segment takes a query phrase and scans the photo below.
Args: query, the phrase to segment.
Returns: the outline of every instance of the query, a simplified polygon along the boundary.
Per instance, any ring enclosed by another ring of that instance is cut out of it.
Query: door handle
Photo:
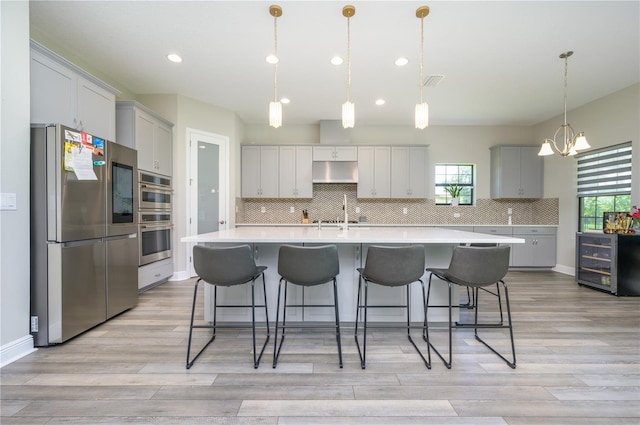
[[[220,224],[222,225],[226,223],[226,221],[224,220],[220,220],[219,223]]]

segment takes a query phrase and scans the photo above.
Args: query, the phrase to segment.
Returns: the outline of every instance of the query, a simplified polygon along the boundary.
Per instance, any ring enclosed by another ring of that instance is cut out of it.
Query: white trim
[[[557,265],[551,269],[553,270],[553,271],[561,273],[572,276],[575,276],[575,269],[576,268],[563,265]]]
[[[37,350],[34,346],[32,335],[28,335],[8,343],[0,347],[0,368],[1,368]]]
[[[169,281],[181,281],[186,280],[190,278],[188,275],[187,271],[183,270],[184,271],[175,272],[175,270],[173,274],[169,279]]]

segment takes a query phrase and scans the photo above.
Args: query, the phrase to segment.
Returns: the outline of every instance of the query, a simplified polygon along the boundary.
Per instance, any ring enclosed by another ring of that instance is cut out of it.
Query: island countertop
[[[432,244],[489,243],[514,244],[526,243],[524,239],[508,236],[478,233],[435,227],[350,227],[345,231],[335,226],[318,228],[314,226],[297,227],[283,226],[252,226],[248,227],[238,227],[220,231],[185,237],[181,238],[181,242],[192,243],[312,243],[357,244],[405,244],[409,243]]]

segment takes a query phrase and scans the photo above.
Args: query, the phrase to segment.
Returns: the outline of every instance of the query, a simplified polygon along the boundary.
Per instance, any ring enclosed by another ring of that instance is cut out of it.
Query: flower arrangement
[[[640,226],[640,210],[634,204],[631,209],[629,215],[632,218],[633,222],[633,227],[637,227],[636,228]]]

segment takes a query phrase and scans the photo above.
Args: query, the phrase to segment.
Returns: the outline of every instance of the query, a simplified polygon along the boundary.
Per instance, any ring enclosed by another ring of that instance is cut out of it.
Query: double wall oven
[[[143,266],[172,256],[172,235],[173,231],[172,212],[172,202],[173,194],[171,178],[158,175],[144,171],[139,172],[139,210],[138,214],[139,232],[139,265]]]

